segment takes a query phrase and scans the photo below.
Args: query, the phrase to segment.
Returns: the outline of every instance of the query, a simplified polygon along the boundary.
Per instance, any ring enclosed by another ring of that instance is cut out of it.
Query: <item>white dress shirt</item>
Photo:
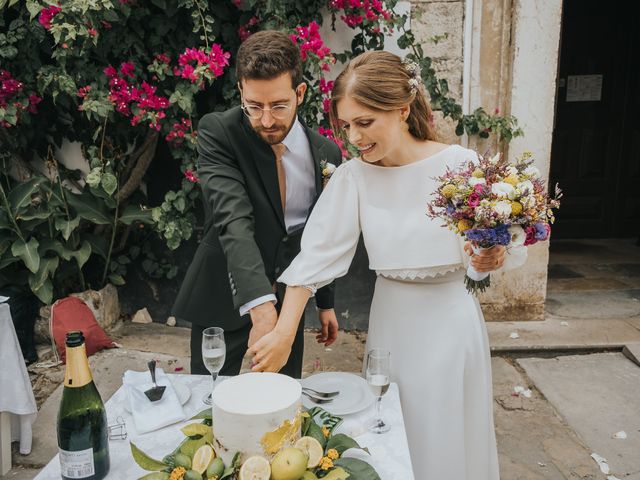
[[[301,123],[296,119],[290,131],[282,142],[286,147],[282,160],[286,178],[286,205],[284,215],[285,224],[288,234],[303,227],[305,223],[316,194],[315,183],[315,168],[308,139]],[[245,315],[252,308],[268,301],[276,302],[276,297],[272,293],[250,301],[239,308],[240,315]]]

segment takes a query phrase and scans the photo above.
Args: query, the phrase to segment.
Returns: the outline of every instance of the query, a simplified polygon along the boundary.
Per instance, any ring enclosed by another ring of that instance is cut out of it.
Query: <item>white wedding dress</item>
[[[346,162],[336,170],[310,216],[302,237],[301,252],[278,280],[283,283],[316,289],[347,273],[362,231],[371,267],[378,274],[370,314],[367,348],[383,348],[391,351],[391,379],[398,383],[415,478],[419,480],[498,480],[499,474],[492,410],[492,390],[490,356],[485,325],[477,300],[465,290],[463,279],[466,255],[459,238],[438,221],[426,217],[426,206],[437,187],[434,178],[470,159],[477,159],[475,152],[453,145],[425,159],[401,167],[379,167],[356,159]],[[508,255],[507,262],[514,266],[526,260],[526,248]]]

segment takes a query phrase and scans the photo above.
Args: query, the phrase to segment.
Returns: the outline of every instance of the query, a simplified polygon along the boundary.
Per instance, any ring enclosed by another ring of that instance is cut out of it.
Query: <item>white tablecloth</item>
[[[413,480],[413,476],[397,385],[393,383],[388,392],[383,398],[383,411],[385,419],[391,426],[391,430],[384,434],[378,435],[367,432],[362,426],[373,414],[374,410],[373,406],[362,412],[344,416],[343,429],[363,433],[354,438],[361,446],[367,447],[372,454],[369,461],[376,469],[383,480]],[[111,440],[109,444],[111,460],[111,468],[107,479],[136,479],[146,474],[134,461],[131,455],[129,441],[134,443],[145,452],[159,460],[174,449],[184,437],[180,429],[186,422],[181,422],[150,433],[141,435],[136,432],[133,419],[125,408],[126,396],[124,390],[121,386],[106,404],[108,423],[113,424],[119,416],[124,420],[128,434],[127,440]],[[192,395],[184,407],[186,413],[189,418],[205,408],[202,399],[211,387],[211,376],[206,376],[172,374],[170,378],[174,384],[182,383],[189,387]],[[35,478],[39,480],[60,480],[59,456],[55,456],[49,463]]]
[[[20,453],[27,454],[31,452],[32,438],[32,424],[36,417],[37,408],[31,384],[11,317],[9,304],[0,303],[0,416],[10,415],[10,439],[5,438],[6,432],[0,433],[0,448],[6,449],[8,444],[12,441],[20,440]]]

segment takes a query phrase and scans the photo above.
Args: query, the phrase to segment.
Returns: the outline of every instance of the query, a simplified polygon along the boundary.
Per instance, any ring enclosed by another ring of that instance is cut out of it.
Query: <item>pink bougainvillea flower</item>
[[[59,5],[50,5],[42,9],[39,14],[38,21],[46,30],[50,30],[52,26],[52,21],[55,16],[60,13],[62,9]]]

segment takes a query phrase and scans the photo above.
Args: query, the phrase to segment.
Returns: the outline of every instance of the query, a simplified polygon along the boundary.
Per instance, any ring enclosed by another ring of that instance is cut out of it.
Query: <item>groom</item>
[[[191,374],[207,374],[201,355],[202,330],[214,325],[224,329],[227,352],[221,375],[238,375],[246,349],[274,328],[284,290],[275,280],[299,252],[302,229],[322,189],[321,160],[339,165],[341,158],[340,150],[333,142],[306,127],[297,116],[297,109],[303,101],[307,86],[303,81],[299,49],[286,34],[275,31],[262,31],[252,35],[239,48],[236,59],[236,75],[243,105],[226,111],[206,114],[198,125],[198,173],[203,195],[205,215],[204,234],[174,304],[173,314],[192,323],[191,344]],[[328,345],[336,339],[338,326],[333,306],[333,285],[317,290],[316,299],[322,331],[317,340]],[[303,322],[301,320],[289,360],[281,372],[297,378],[301,377],[303,348]]]

